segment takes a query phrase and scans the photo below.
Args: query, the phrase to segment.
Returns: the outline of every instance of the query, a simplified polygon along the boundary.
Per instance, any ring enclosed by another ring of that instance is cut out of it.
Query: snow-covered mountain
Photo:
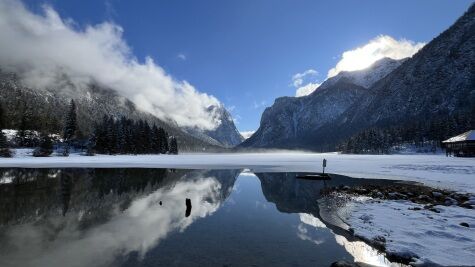
[[[234,121],[230,113],[226,109],[222,104],[218,106],[211,106],[207,109],[211,114],[215,114],[220,122],[216,128],[212,130],[204,130],[197,128],[193,128],[189,127],[185,129],[187,132],[195,136],[198,136],[202,139],[207,141],[207,142],[228,148],[233,147],[241,143],[244,139],[235,126]]]
[[[20,125],[23,113],[27,111],[27,124],[34,129],[60,132],[70,99],[74,99],[78,109],[78,125],[83,134],[89,134],[93,129],[94,123],[102,119],[104,115],[119,117],[124,116],[137,120],[142,119],[165,128],[169,133],[178,137],[180,147],[184,150],[200,150],[204,149],[235,146],[240,135],[236,136],[232,132],[227,135],[223,134],[223,129],[235,129],[234,123],[223,106],[216,115],[221,122],[215,130],[193,134],[178,125],[173,121],[163,121],[149,113],[139,110],[133,102],[111,89],[92,84],[86,88],[79,88],[69,82],[67,77],[59,80],[55,88],[41,89],[24,86],[16,74],[3,72],[0,71],[0,101],[4,110],[4,128],[17,129]]]
[[[362,70],[352,71],[343,71],[334,77],[330,78],[322,84],[321,89],[326,88],[332,86],[339,81],[344,80],[349,83],[350,83],[367,88],[371,87],[374,83],[387,75],[402,64],[407,58],[399,60],[395,60],[390,58],[384,58],[375,62],[367,68]]]
[[[225,108],[222,104],[221,106],[213,106],[209,107],[209,111],[215,113],[219,118],[220,122],[219,126],[215,129],[211,131],[205,131],[205,134],[216,140],[226,147],[233,147],[241,143],[244,139],[235,126],[234,121],[231,115]]]
[[[335,120],[364,95],[368,93],[368,88],[375,82],[388,74],[406,60],[396,60],[385,58],[376,62],[366,69],[352,72],[342,72],[326,81],[310,95],[302,97],[283,97],[276,99],[274,104],[265,110],[261,119],[261,124],[258,130],[248,139],[241,145],[244,147],[264,147],[287,148],[306,148],[307,142],[307,138],[320,128],[325,124]]]
[[[242,143],[241,147],[257,147],[323,149],[332,148],[342,140],[364,129],[376,126],[385,127],[415,121],[426,121],[438,116],[445,116],[460,112],[472,118],[475,113],[475,4],[447,30],[434,39],[411,58],[398,61],[387,59],[380,60],[366,70],[353,72],[343,72],[329,79],[310,95],[298,98],[286,97],[276,99],[274,105],[266,109],[261,119],[261,125],[254,135]]]

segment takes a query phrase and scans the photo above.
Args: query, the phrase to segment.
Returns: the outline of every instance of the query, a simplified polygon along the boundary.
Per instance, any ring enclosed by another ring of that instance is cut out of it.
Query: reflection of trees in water
[[[171,184],[183,175],[183,171],[170,173],[167,169],[19,169],[2,169],[0,181],[0,224],[39,220],[45,216],[60,214],[64,215],[72,208],[77,211],[81,211],[87,216],[106,219],[113,205],[117,204],[120,210],[127,208],[133,198],[139,195],[144,194],[167,184]]]
[[[9,262],[19,266],[64,266],[65,262],[81,266],[107,266],[119,255],[126,255],[136,250],[141,256],[174,231],[183,231],[196,220],[214,213],[231,191],[239,171],[178,171],[170,173],[162,170],[158,172],[139,170],[124,171],[108,170],[86,170],[70,169],[59,171],[57,176],[49,181],[54,189],[49,188],[56,196],[36,205],[43,209],[42,219],[33,218],[34,208],[30,209],[28,216],[9,218],[2,213],[2,220],[9,220],[10,225],[3,228],[2,244],[0,244],[0,267]],[[13,190],[21,191],[25,195],[29,195],[23,190],[10,183],[0,185],[0,191]],[[38,190],[29,190],[31,202],[37,198]],[[194,208],[185,213],[187,198]],[[23,184],[34,189],[33,182],[44,178],[39,178]],[[63,202],[68,202],[66,216],[62,216],[65,207]],[[17,234],[24,231],[29,234],[25,236]],[[2,195],[1,200],[9,198]],[[148,178],[148,174],[156,177]]]
[[[71,198],[72,182],[72,176],[67,172],[61,172],[60,178],[61,198],[63,207],[62,208],[62,214],[64,217],[67,211],[68,211],[70,199]]]
[[[139,169],[94,169],[90,171],[95,173],[92,176],[92,188],[98,191],[99,197],[103,197],[103,196],[113,192],[119,195],[133,191],[143,191],[148,186],[154,187],[156,185],[164,181],[169,171],[166,169]]]

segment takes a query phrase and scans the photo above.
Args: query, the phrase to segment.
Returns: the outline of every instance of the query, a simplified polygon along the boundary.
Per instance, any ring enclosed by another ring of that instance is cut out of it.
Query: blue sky
[[[62,0],[36,1],[31,0],[24,3],[35,12],[40,12],[41,4],[48,3],[64,18],[69,18],[75,21],[77,28],[111,21],[123,28],[123,37],[135,56],[142,62],[148,55],[169,74],[179,80],[186,80],[198,90],[215,96],[229,108],[237,121],[237,127],[242,131],[254,130],[258,128],[261,114],[265,107],[271,105],[277,96],[294,96],[296,91],[292,76],[310,69],[319,72],[307,76],[305,82],[321,83],[327,76],[327,72],[338,63],[343,52],[363,46],[378,36],[387,35],[399,40],[403,38],[415,42],[428,42],[452,24],[470,5],[471,1],[436,0],[414,1],[311,1],[299,0],[277,1],[266,0],[214,1],[154,1],[96,0],[66,1]]]

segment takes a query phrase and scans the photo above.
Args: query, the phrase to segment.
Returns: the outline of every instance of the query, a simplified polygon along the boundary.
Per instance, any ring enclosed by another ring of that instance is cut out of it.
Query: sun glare
[[[352,50],[346,51],[343,53],[340,60],[335,67],[329,70],[328,77],[332,77],[343,71],[352,71],[364,69],[368,67],[376,61],[386,57],[396,59],[400,59],[411,56],[424,46],[424,43],[417,43],[404,39],[397,40],[387,35],[382,35],[373,39],[368,43],[362,46]]]

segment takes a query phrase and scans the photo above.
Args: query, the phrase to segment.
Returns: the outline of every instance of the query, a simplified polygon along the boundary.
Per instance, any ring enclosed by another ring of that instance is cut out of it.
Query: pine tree
[[[69,109],[65,122],[63,137],[65,141],[69,141],[73,138],[75,137],[77,129],[77,121],[76,106],[74,100],[71,100],[70,103]]]
[[[0,129],[4,129],[5,127],[4,112],[3,105],[0,104]]]
[[[177,139],[174,137],[172,137],[170,141],[170,154],[176,154],[174,155],[178,154],[178,150]]]
[[[168,138],[168,133],[162,128],[159,129],[160,133],[160,140],[161,146],[160,153],[165,154],[169,151]]]
[[[27,140],[27,129],[30,117],[30,113],[28,109],[25,107],[23,110],[22,116],[21,118],[19,127],[16,138],[17,140],[17,145],[21,147],[29,146],[29,142]]]
[[[0,130],[0,157],[11,157],[12,155],[12,154],[8,146],[6,138],[3,132],[3,131]]]
[[[123,154],[125,154],[129,152],[127,148],[127,131],[126,126],[127,128],[125,116],[124,118],[123,116],[118,123],[117,129],[118,127],[117,142],[117,152]]]
[[[86,156],[94,156],[95,153],[96,139],[94,134],[91,134],[88,139],[86,146]]]
[[[33,153],[33,156],[38,157],[46,157],[50,155],[53,151],[53,144],[51,138],[48,134],[44,133],[41,135],[41,139],[39,147],[36,148]]]
[[[112,155],[117,153],[117,125],[114,120],[113,117],[110,117],[107,124],[106,131],[107,143],[106,145],[107,149],[107,153]]]

